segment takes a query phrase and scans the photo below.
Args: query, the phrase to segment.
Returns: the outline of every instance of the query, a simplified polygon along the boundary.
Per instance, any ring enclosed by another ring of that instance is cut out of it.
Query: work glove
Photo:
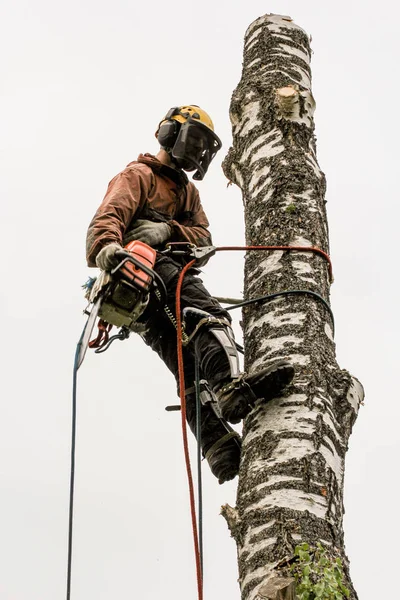
[[[102,248],[98,254],[96,258],[96,266],[105,271],[111,271],[122,260],[116,256],[116,252],[123,250],[119,243],[110,243]]]
[[[151,246],[157,246],[162,244],[170,238],[172,233],[171,227],[167,223],[159,222],[154,222],[142,219],[138,219],[131,230],[124,238],[124,245],[134,240],[139,240]]]

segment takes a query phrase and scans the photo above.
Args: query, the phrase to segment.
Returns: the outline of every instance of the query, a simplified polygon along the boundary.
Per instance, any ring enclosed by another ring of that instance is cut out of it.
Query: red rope
[[[181,417],[184,452],[189,488],[191,515],[195,555],[198,593],[198,600],[203,600],[203,586],[197,524],[196,519],[196,514],[194,488],[190,462],[186,422],[186,407],[185,390],[182,335],[181,302],[181,289],[184,277],[187,271],[195,264],[196,260],[191,260],[181,271],[178,281],[176,291],[176,311],[177,333],[177,351],[179,379],[179,388],[181,403]]]
[[[333,281],[333,270],[331,260],[329,255],[318,247],[292,246],[222,246],[216,248],[216,251],[233,251],[237,250],[241,251],[254,250],[284,250],[295,251],[312,252],[321,256],[328,262],[329,275],[331,284]]]

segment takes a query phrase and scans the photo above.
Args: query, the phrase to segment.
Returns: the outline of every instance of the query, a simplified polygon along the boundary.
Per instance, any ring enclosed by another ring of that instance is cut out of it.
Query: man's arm
[[[111,243],[123,244],[123,236],[125,231],[148,192],[145,179],[141,177],[138,171],[131,169],[121,172],[110,182],[104,199],[93,218],[88,229],[86,243],[86,252],[88,267],[96,267],[96,256],[103,247]]]

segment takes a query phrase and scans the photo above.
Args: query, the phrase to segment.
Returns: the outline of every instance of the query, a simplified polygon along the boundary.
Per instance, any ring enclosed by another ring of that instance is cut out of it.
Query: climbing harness
[[[141,242],[133,241],[121,253],[121,261],[111,273],[111,277],[106,275],[99,281],[91,279],[85,286],[87,298],[92,305],[90,312],[86,310],[88,318],[76,348],[73,373],[72,427],[69,508],[67,584],[67,600],[70,600],[71,584],[73,528],[76,429],[77,372],[84,359],[87,348],[92,347],[97,353],[106,351],[115,339],[126,340],[132,331],[138,331],[137,320],[146,308],[150,292],[154,291],[167,316],[176,329],[179,384],[179,392],[181,405],[168,407],[167,410],[180,410],[184,453],[188,483],[197,578],[198,600],[203,600],[202,480],[201,475],[201,398],[199,364],[195,360],[196,422],[198,499],[197,518],[193,479],[190,461],[186,422],[186,404],[183,353],[183,346],[190,341],[183,328],[181,308],[181,291],[184,278],[189,269],[220,251],[288,251],[311,252],[327,260],[330,283],[333,281],[332,265],[329,255],[317,247],[287,246],[209,246],[200,248],[188,243],[170,243],[162,254],[179,256],[183,255],[190,259],[183,267],[180,273],[176,289],[175,316],[168,307],[166,300],[167,295],[164,282],[153,269],[156,254],[154,250]],[[293,295],[307,295],[322,303],[328,311],[333,322],[333,314],[327,301],[318,293],[305,289],[303,290],[287,290],[242,301],[237,301],[225,310],[230,310],[258,303],[264,303],[279,297]],[[90,338],[96,321],[99,316],[99,335],[90,343]],[[108,336],[113,325],[121,328],[115,336]],[[243,348],[236,344],[237,348],[243,352]],[[149,253],[147,249],[155,253]]]

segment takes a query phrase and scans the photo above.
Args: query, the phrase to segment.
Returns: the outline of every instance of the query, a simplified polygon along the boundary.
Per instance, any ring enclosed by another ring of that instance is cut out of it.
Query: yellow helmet
[[[209,115],[197,105],[185,105],[171,108],[159,125],[156,135],[161,146],[170,154],[171,158],[178,167],[188,171],[195,171],[193,179],[202,180],[211,161],[222,145],[220,140],[214,132],[214,125]]]
[[[195,105],[188,105],[186,106],[182,106],[178,108],[179,112],[174,114],[171,119],[175,120],[181,123],[183,123],[190,117],[195,120],[197,120],[210,129],[214,132],[214,126],[212,121],[210,117],[206,111],[202,110],[199,106]]]

